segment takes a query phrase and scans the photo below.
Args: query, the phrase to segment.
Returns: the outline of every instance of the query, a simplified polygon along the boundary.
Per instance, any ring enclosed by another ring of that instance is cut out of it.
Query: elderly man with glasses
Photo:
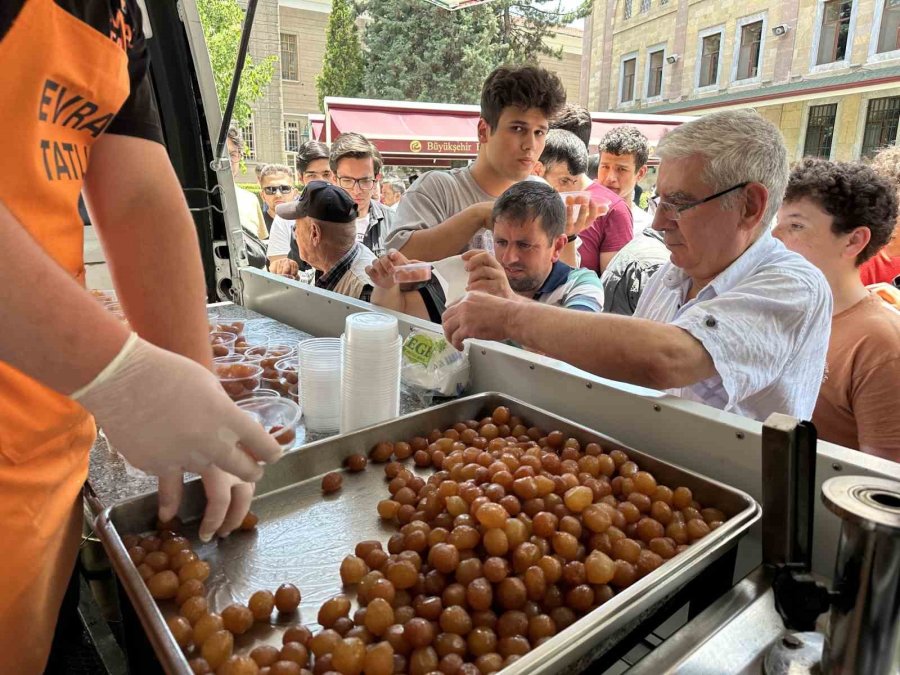
[[[779,130],[752,111],[726,111],[705,116],[671,131],[657,148],[661,160],[653,229],[661,233],[671,258],[652,278],[640,298],[634,317],[566,312],[553,307],[511,302],[481,293],[470,293],[443,315],[445,335],[459,348],[465,338],[512,338],[518,343],[604,377],[650,387],[757,420],[777,411],[809,420],[823,378],[833,300],[825,277],[801,256],[788,250],[772,236],[769,227],[780,205],[788,177],[787,155]]]

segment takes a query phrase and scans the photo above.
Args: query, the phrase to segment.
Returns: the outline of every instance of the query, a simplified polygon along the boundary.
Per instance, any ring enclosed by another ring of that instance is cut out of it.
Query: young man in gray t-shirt
[[[419,178],[404,195],[394,220],[395,228],[388,239],[387,248],[400,249],[407,258],[433,262],[481,245],[480,233],[490,223],[491,203],[511,185],[528,177],[542,153],[550,119],[561,109],[565,101],[565,92],[557,75],[538,66],[498,67],[486,80],[481,94],[481,117],[478,123],[479,152],[477,158],[470,166],[449,171],[432,171]]]

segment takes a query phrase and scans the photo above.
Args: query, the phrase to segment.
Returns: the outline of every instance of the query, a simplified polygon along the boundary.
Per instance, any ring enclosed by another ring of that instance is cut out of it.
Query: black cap
[[[358,210],[356,204],[349,194],[339,187],[329,182],[316,180],[307,184],[298,200],[276,206],[276,214],[281,217],[290,220],[307,217],[328,222],[347,223],[355,221],[358,216]]]

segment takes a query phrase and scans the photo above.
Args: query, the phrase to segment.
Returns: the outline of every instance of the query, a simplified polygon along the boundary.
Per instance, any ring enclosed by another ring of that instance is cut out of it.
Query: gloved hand
[[[209,498],[202,532],[225,531],[222,522],[242,519],[252,493],[252,486],[231,489],[240,481],[255,482],[264,473],[257,461],[274,462],[282,455],[280,446],[264,429],[230,400],[213,374],[192,360],[157,347],[132,334],[116,358],[90,383],[71,396],[93,414],[112,444],[137,468],[160,477],[160,518],[167,521],[177,512],[181,491],[181,473],[189,471],[201,474]]]
[[[208,541],[215,534],[225,537],[238,527],[249,510],[256,484],[243,481],[213,466],[201,474],[201,479],[207,498],[206,510],[199,527],[199,536],[202,541]],[[173,472],[159,476],[159,509],[160,519],[165,521],[173,517],[177,512],[183,492],[183,473]]]

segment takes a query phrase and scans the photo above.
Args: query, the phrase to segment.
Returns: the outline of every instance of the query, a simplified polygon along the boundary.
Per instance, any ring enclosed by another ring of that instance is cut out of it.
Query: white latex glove
[[[258,481],[263,471],[257,461],[274,462],[282,455],[280,446],[263,428],[231,401],[213,374],[192,360],[156,347],[132,334],[116,357],[90,384],[71,395],[93,414],[112,444],[135,467],[160,477],[160,519],[169,520],[177,511],[181,496],[181,477],[185,470],[201,474],[209,502],[200,533],[207,538],[214,532],[226,533],[232,529],[224,526],[244,517],[254,487],[238,483]]]
[[[202,541],[209,541],[214,534],[223,537],[227,536],[240,525],[249,510],[254,492],[255,484],[242,481],[218,468],[213,467],[202,473],[201,478],[207,497],[207,503],[203,518],[199,527],[199,535]],[[180,471],[159,476],[159,511],[161,520],[168,520],[177,513],[183,490],[183,475]]]

